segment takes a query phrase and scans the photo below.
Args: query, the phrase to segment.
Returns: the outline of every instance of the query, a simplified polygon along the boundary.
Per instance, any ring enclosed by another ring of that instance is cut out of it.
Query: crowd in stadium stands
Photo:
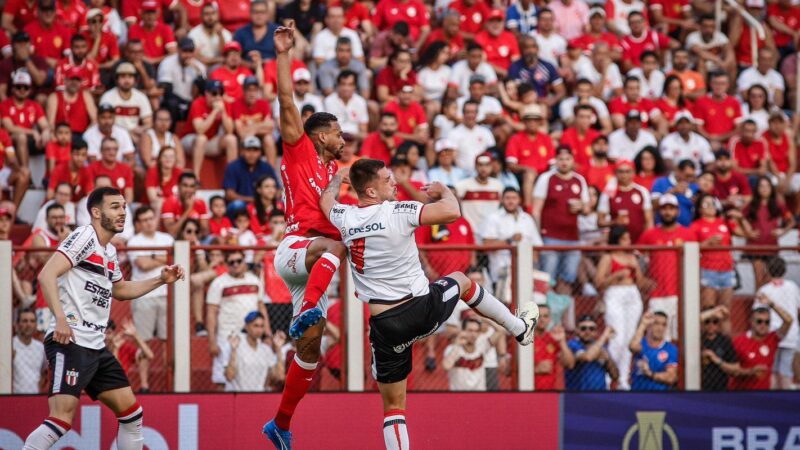
[[[89,223],[85,196],[97,186],[115,186],[123,192],[130,209],[125,231],[114,242],[130,249],[124,257],[134,280],[150,276],[167,263],[167,252],[149,250],[183,240],[198,244],[274,247],[286,230],[280,178],[282,150],[276,95],[277,72],[272,34],[279,24],[296,23],[296,43],[291,71],[296,104],[303,118],[322,110],[338,117],[346,143],[339,166],[347,167],[361,157],[381,159],[393,170],[400,200],[427,200],[422,186],[436,180],[453,188],[464,216],[452,224],[419,228],[419,244],[552,245],[560,250],[536,252],[535,259],[551,286],[536,334],[536,388],[665,390],[678,381],[678,253],[669,251],[630,252],[630,245],[678,246],[694,240],[709,248],[730,246],[735,235],[753,245],[775,245],[796,226],[800,185],[796,147],[800,118],[796,114],[800,7],[791,0],[740,0],[741,8],[765,25],[764,37],[753,34],[741,11],[724,4],[719,29],[712,1],[698,0],[73,0],[6,0],[0,23],[0,183],[5,199],[0,206],[0,239],[14,239],[29,248],[54,248],[73,226]],[[195,250],[191,262],[191,311],[195,336],[207,336],[214,384],[227,390],[279,389],[292,346],[283,332],[289,319],[270,318],[266,304],[290,301],[267,250]],[[729,321],[737,278],[732,251],[724,248],[701,253],[703,389],[751,389],[789,386],[800,381],[798,318],[800,291],[785,275],[786,265],[773,250],[749,250],[758,291],[748,333],[737,336]],[[511,370],[505,332],[463,308],[439,332],[450,342],[442,355],[431,338],[426,343],[426,371],[445,370],[453,390],[495,390]],[[47,260],[47,254],[15,253],[13,287],[17,310],[14,343],[14,392],[38,392],[44,367],[42,346],[33,338],[50,320],[33,276]],[[109,344],[125,365],[139,371],[142,390],[147,390],[152,341],[167,339],[167,293],[164,287],[133,303],[131,320],[109,330]],[[482,252],[447,250],[421,254],[424,270],[431,280],[460,269],[511,303],[512,258],[509,250]],[[34,223],[20,237],[17,214],[25,197],[45,192]],[[331,310],[325,348],[337,347],[341,317]],[[574,316],[576,296],[597,297],[594,314]],[[569,247],[609,244],[618,249],[608,252],[580,252]],[[343,203],[357,203],[354,191],[344,186],[339,197]]]

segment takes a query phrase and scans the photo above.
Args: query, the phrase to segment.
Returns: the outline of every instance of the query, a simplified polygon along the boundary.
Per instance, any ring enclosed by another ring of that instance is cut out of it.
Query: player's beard
[[[124,227],[124,219],[122,225],[117,225],[115,221],[108,217],[109,216],[102,215],[100,224],[103,229],[115,233],[119,233],[123,231]]]

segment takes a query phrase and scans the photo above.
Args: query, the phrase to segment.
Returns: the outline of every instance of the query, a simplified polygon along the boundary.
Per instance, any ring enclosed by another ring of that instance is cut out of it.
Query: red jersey
[[[746,21],[742,21],[742,29],[740,38],[738,43],[734,49],[737,65],[745,67],[755,65],[752,57],[751,40],[751,28]],[[765,46],[765,39],[758,38],[756,33],[756,45],[759,50]]]
[[[581,49],[584,54],[590,55],[596,43],[601,41],[607,43],[609,47],[612,51],[617,50],[622,52],[622,47],[619,38],[614,33],[606,31],[601,33],[600,35],[584,34],[577,38],[573,39],[570,43],[571,46]]]
[[[148,30],[140,23],[136,23],[129,28],[128,35],[128,40],[138,39],[142,41],[145,56],[152,58],[158,58],[167,55],[167,48],[175,47],[177,44],[171,27],[163,23],[159,22],[155,26],[153,30]]]
[[[270,235],[272,231],[269,222],[269,215],[276,209],[282,211],[284,210],[284,206],[281,202],[277,202],[276,206],[271,207],[265,211],[265,221],[262,223],[259,219],[255,204],[251,203],[247,203],[247,210],[250,215],[250,229],[258,237]]]
[[[285,193],[286,205],[287,235],[306,236],[321,235],[336,240],[341,240],[341,236],[337,228],[332,225],[322,212],[319,206],[319,200],[322,192],[338,169],[337,162],[331,161],[325,165],[308,136],[304,132],[300,139],[294,143],[284,142],[284,152],[281,167],[281,177]]]
[[[121,56],[117,39],[110,31],[103,31],[100,36],[101,41],[97,55],[95,59],[95,63],[102,64]],[[83,35],[86,39],[90,50],[94,44],[94,39],[90,32],[84,32]]]
[[[702,243],[713,236],[721,236],[720,246],[730,246],[732,241],[731,234],[731,229],[727,221],[721,218],[710,219],[712,220],[701,218],[692,223],[689,228],[695,233],[697,241]],[[734,266],[732,254],[730,250],[711,250],[703,249],[701,252],[701,258],[700,265],[702,269],[724,272],[733,270]]]
[[[475,37],[475,42],[482,46],[486,56],[486,59],[489,63],[508,70],[512,62],[520,58],[520,51],[518,46],[517,39],[514,34],[508,31],[503,31],[499,36],[493,36],[484,30],[478,33]]]
[[[737,355],[739,363],[743,369],[747,369],[762,365],[766,367],[766,370],[760,378],[752,377],[729,377],[729,389],[734,390],[769,390],[771,386],[771,379],[772,371],[779,343],[781,339],[775,331],[771,332],[761,339],[757,339],[753,337],[751,332],[749,331],[740,335],[733,339],[733,345]]]
[[[187,17],[190,27],[194,27],[202,22],[202,8],[206,1],[207,0],[179,0],[180,4],[182,5]]]
[[[59,163],[66,162],[70,160],[71,148],[71,143],[68,142],[67,145],[63,146],[59,145],[55,140],[51,140],[53,141],[48,142],[45,149],[45,154],[46,160],[50,161],[54,161],[58,164]]]
[[[596,166],[592,164],[591,159],[586,165],[581,168],[581,170],[576,170],[585,178],[588,185],[596,187],[600,192],[604,191],[609,181],[615,177],[615,166],[608,162],[602,166]]]
[[[90,118],[83,93],[82,91],[79,91],[75,99],[71,102],[66,99],[63,91],[60,90],[55,92],[57,100],[55,123],[65,122],[69,124],[71,130],[75,133],[84,133],[90,124]]]
[[[211,109],[206,100],[205,97],[198,97],[192,102],[187,119],[190,125],[189,127],[186,127],[186,134],[193,133],[197,133],[193,123],[194,119],[206,119],[211,112]],[[218,134],[222,121],[221,113],[219,114],[213,124],[204,134],[210,139],[212,139]],[[229,115],[231,114],[231,104],[226,103],[225,107]]]
[[[328,8],[336,6],[342,7],[344,9],[345,27],[355,30],[359,30],[361,23],[370,19],[370,13],[368,8],[362,3],[357,1],[352,3],[352,5],[348,8],[343,5],[341,1],[334,1],[328,4]]]
[[[82,20],[88,11],[86,4],[81,0],[72,0],[70,5],[65,5],[63,0],[56,3],[57,8],[56,13],[57,21],[75,33],[79,31],[80,25]]]
[[[250,0],[225,0],[223,8],[220,8],[220,21],[225,27],[227,29],[232,32],[246,25],[250,22]]]
[[[723,99],[719,101],[708,95],[697,99],[695,104],[694,113],[696,119],[701,122],[704,130],[713,137],[727,133],[735,129],[737,119],[742,116],[740,104],[735,97],[728,95]]]
[[[768,129],[762,134],[762,138],[767,144],[770,158],[776,167],[780,172],[785,174],[790,168],[789,154],[790,150],[790,138],[787,132],[784,132],[781,136],[774,138]]]
[[[687,99],[684,99],[684,105],[682,106],[676,104],[674,105],[668,101],[663,97],[654,100],[655,107],[659,110],[663,117],[671,124],[678,111],[687,110],[694,114],[694,104]]]
[[[46,58],[50,58],[58,60],[63,57],[65,50],[69,49],[72,31],[57,21],[55,21],[50,28],[44,28],[37,19],[27,25],[24,29],[30,36],[31,44],[36,55]]]
[[[50,175],[48,186],[53,189],[61,183],[67,183],[72,186],[72,201],[77,202],[91,191],[89,170],[88,167],[82,167],[76,172],[71,172],[69,161],[56,165]]]
[[[16,103],[12,97],[9,97],[0,104],[0,116],[5,117],[9,117],[14,125],[20,127],[28,129],[32,129],[41,118],[45,117],[44,112],[39,103],[26,98],[21,106]]]
[[[552,170],[539,175],[534,190],[534,198],[544,199],[544,203],[541,218],[540,230],[543,237],[571,241],[579,241],[578,226],[578,215],[569,211],[569,200],[582,200],[585,204],[588,200],[588,187],[585,180],[581,175],[574,173],[567,179],[559,177],[556,170]]]
[[[225,216],[221,217],[222,218],[212,217],[209,220],[209,228],[210,234],[216,236],[225,237],[233,234],[233,226],[229,218]]]
[[[534,340],[534,353],[536,356],[536,362],[545,361],[552,361],[552,371],[547,374],[535,374],[535,387],[537,391],[544,390],[556,390],[556,368],[559,367],[558,360],[558,356],[560,352],[560,344],[553,338],[549,332],[545,332],[542,336],[537,336]]]
[[[673,19],[684,19],[684,13],[691,10],[691,5],[689,4],[689,0],[650,0],[650,8],[654,10],[661,9],[663,17]],[[670,25],[669,30],[670,32],[677,28],[676,26]]]
[[[37,21],[36,13],[38,9],[38,4],[37,0],[30,1],[26,0],[7,0],[3,9],[3,13],[8,14],[13,18],[13,25],[17,30],[21,30],[27,25],[36,21]]]
[[[443,28],[437,28],[430,33],[423,46],[422,53],[432,43],[436,41],[441,41],[446,43],[450,49],[451,55],[454,55],[465,49],[465,43],[463,38],[459,33],[449,39],[445,36]]]
[[[161,217],[162,219],[176,219],[184,214],[184,208],[182,203],[177,196],[171,196],[173,197],[166,198],[162,206]],[[210,216],[205,202],[201,198],[196,198],[192,207],[192,211],[188,217],[194,219],[209,219]]]
[[[99,160],[89,165],[89,177],[91,185],[90,191],[94,189],[93,182],[99,176],[108,176],[112,181],[112,186],[113,186],[121,190],[134,187],[133,171],[129,165],[121,162],[116,162],[112,168],[107,167]]]
[[[389,30],[393,27],[395,23],[402,21],[408,23],[411,37],[416,40],[422,27],[429,26],[429,14],[427,9],[421,1],[417,0],[382,0],[378,2],[373,15],[373,22],[378,29],[382,31]]]
[[[767,157],[768,149],[768,145],[764,139],[757,139],[748,144],[744,143],[738,136],[734,136],[729,142],[729,147],[731,150],[731,155],[739,168],[746,169],[756,169],[760,166],[762,161]]]
[[[549,135],[539,132],[532,140],[525,131],[520,131],[511,137],[508,142],[506,152],[506,160],[511,163],[515,163],[535,170],[539,173],[546,171],[548,167],[549,161],[555,157],[555,148]]]
[[[619,217],[623,211],[627,211],[628,221],[627,227],[631,237],[632,242],[636,242],[644,231],[645,223],[645,209],[651,209],[650,196],[648,191],[641,186],[634,184],[627,190],[622,190],[618,187],[615,191],[606,193],[609,200],[608,210],[612,219]]]
[[[145,188],[157,188],[159,197],[168,198],[177,195],[177,188],[178,180],[183,171],[180,167],[174,167],[170,178],[166,181],[162,181],[157,165],[154,165],[148,169],[145,178]]]
[[[764,204],[760,205],[757,210],[755,220],[752,220],[749,216],[749,212],[750,204],[746,205],[742,210],[745,215],[746,219],[754,231],[758,232],[758,239],[747,239],[747,245],[764,246],[776,246],[779,244],[778,237],[771,234],[775,230],[781,228],[791,219],[792,215],[786,208],[780,200],[777,204],[779,214],[775,217],[771,217],[768,206]],[[766,255],[774,254],[776,252],[764,251],[750,251],[747,253]]]
[[[222,83],[225,95],[234,99],[240,99],[244,97],[243,82],[245,78],[252,75],[252,71],[243,65],[233,70],[224,65],[222,65],[211,73],[209,77],[211,79],[218,80]]]
[[[730,195],[737,195],[748,196],[752,194],[748,178],[739,172],[732,169],[726,179],[719,173],[715,173],[715,183],[713,192],[713,195],[722,201],[726,200]]]
[[[660,177],[660,176],[656,174],[652,174],[648,175],[643,172],[640,172],[634,175],[634,182],[642,186],[649,191],[652,191],[652,187],[656,179]]]
[[[654,113],[658,114],[658,109],[652,100],[645,98],[641,98],[635,102],[628,99],[624,94],[611,100],[608,104],[609,114],[619,114],[625,116],[630,110],[636,110],[640,112],[643,126],[648,128],[650,118]]]
[[[431,245],[440,244],[445,245],[468,244],[475,244],[473,231],[468,221],[463,217],[459,217],[456,221],[445,225],[431,225],[419,227],[415,232],[415,239],[419,245]],[[441,276],[457,271],[466,272],[470,265],[472,253],[470,250],[446,250],[440,251],[433,250],[425,252],[432,270]]]
[[[677,250],[655,250],[649,252],[649,276],[655,281],[656,285],[650,297],[664,297],[680,295],[678,273],[670,269],[680,267],[680,255],[679,248],[686,242],[692,242],[696,241],[695,234],[686,227],[676,224],[675,228],[668,230],[659,225],[644,231],[637,241],[637,245],[666,246],[674,246]]]
[[[360,155],[363,157],[382,160],[388,166],[392,156],[388,147],[384,141],[382,140],[379,132],[375,131],[367,135],[362,146]],[[396,136],[393,136],[394,146],[395,149],[399,147],[403,140]]]
[[[800,8],[796,6],[792,5],[785,9],[777,3],[769,3],[767,6],[767,16],[785,25],[790,29],[795,30],[800,26]],[[779,31],[775,28],[771,28],[775,44],[778,48],[786,47],[792,43],[793,37],[785,33]]]
[[[264,77],[264,85],[272,86],[272,90],[276,92],[277,80],[277,71],[276,60],[272,59],[264,63],[263,67]],[[295,71],[301,68],[307,68],[306,64],[301,60],[297,59],[293,59],[291,65],[291,72],[293,77],[295,72]]]
[[[420,103],[415,101],[404,108],[396,101],[390,101],[384,108],[384,112],[389,112],[393,113],[397,116],[398,124],[398,132],[412,134],[416,127],[421,124],[427,124],[427,118],[424,109]]]
[[[5,156],[6,152],[14,150],[14,146],[9,134],[4,128],[0,128],[0,168],[4,167]]]
[[[120,9],[120,15],[123,20],[137,22],[141,18],[142,12],[141,6],[144,0],[124,0]],[[157,14],[159,18],[163,18],[163,10],[169,10],[173,4],[177,3],[177,0],[157,0],[158,5]]]
[[[448,9],[456,11],[460,13],[460,31],[473,34],[480,32],[483,28],[484,22],[491,12],[491,10],[485,1],[475,0],[472,6],[467,6],[463,0],[456,0],[449,4]]]
[[[630,63],[635,67],[641,66],[640,58],[641,54],[647,51],[652,51],[657,53],[669,47],[669,37],[663,34],[650,29],[645,31],[638,39],[629,34],[623,38],[621,43],[623,60]]]
[[[55,78],[54,82],[56,87],[64,86],[64,75],[71,67],[77,67],[80,69],[82,82],[81,87],[85,89],[91,89],[100,85],[99,67],[97,63],[87,58],[79,65],[75,64],[70,55],[61,59],[55,69]]]
[[[394,73],[394,71],[391,66],[387,66],[378,73],[375,79],[375,86],[387,86],[389,90],[390,95],[396,95],[402,87],[409,84],[413,86],[417,83],[416,72],[411,69],[406,76],[406,79],[402,79]]]
[[[275,250],[265,251],[263,263],[264,265],[264,286],[265,292],[269,297],[273,303],[291,303],[292,296],[285,284],[283,280],[278,274],[275,268],[274,262],[275,254]],[[329,307],[327,313],[327,320],[331,321],[333,306],[341,302],[334,302]],[[327,361],[327,356],[331,353],[331,348],[325,355]],[[330,367],[329,363],[326,361],[326,366]]]
[[[571,149],[575,159],[576,171],[580,172],[588,165],[592,155],[592,142],[602,134],[600,132],[592,128],[587,129],[584,137],[580,136],[576,127],[570,127],[563,131],[560,141],[560,145],[567,146]]]
[[[243,98],[241,98],[234,102],[231,107],[231,116],[233,120],[243,120],[247,126],[256,123],[261,122],[271,117],[269,102],[263,99],[258,99],[251,105],[247,105]]]

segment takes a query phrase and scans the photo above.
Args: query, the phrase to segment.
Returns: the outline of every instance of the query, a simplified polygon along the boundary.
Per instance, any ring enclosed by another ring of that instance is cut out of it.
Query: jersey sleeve
[[[421,212],[425,205],[420,202],[412,201],[389,202],[389,220],[393,228],[404,235],[412,235],[415,229],[421,225],[420,222]]]
[[[344,216],[347,210],[353,207],[344,204],[336,203],[329,213],[329,219],[332,224],[339,229],[344,228]]]
[[[668,357],[667,361],[665,365],[668,367],[673,366],[677,366],[679,362],[678,359],[678,348],[674,345],[671,344],[667,346]]]
[[[89,227],[83,227],[72,232],[59,246],[57,251],[65,256],[69,261],[73,267],[89,257],[95,251],[95,241],[92,233]]]
[[[123,275],[120,266],[117,253],[115,252],[109,264],[109,269],[111,272],[111,278],[112,284],[123,280]]]
[[[223,285],[223,283],[219,282],[219,277],[210,285],[206,295],[206,303],[210,305],[219,305],[221,301]]]

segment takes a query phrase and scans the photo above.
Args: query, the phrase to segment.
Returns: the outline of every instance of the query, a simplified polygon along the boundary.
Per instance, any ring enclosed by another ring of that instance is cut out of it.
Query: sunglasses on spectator
[[[716,325],[720,323],[719,319],[713,318],[712,319],[708,319],[704,320],[704,324],[712,324]]]
[[[13,88],[19,90],[29,90],[31,87],[27,85],[14,85]]]
[[[579,329],[579,331],[594,331],[596,330],[596,326],[580,326]]]
[[[760,325],[764,324],[768,324],[770,323],[770,319],[756,319],[755,322],[755,324]]]
[[[235,266],[243,263],[245,261],[242,259],[233,259],[227,261],[227,264],[231,266]]]
[[[101,18],[93,18],[93,19],[86,21],[91,24],[103,23],[103,19]]]

